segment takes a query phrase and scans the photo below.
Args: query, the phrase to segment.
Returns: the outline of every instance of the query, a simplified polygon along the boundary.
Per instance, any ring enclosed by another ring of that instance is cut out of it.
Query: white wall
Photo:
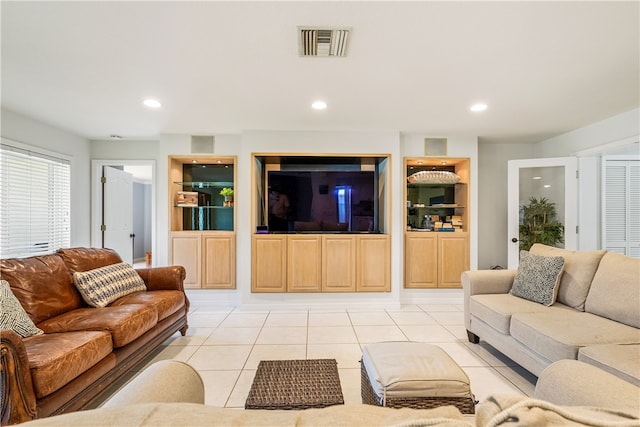
[[[540,142],[536,146],[536,155],[540,157],[559,157],[577,155],[583,150],[592,149],[612,143],[634,137],[640,134],[640,109],[635,109],[618,115],[563,134]]]
[[[90,146],[88,140],[58,128],[43,123],[6,109],[1,109],[1,134],[3,138],[51,151],[63,154],[71,159],[71,246],[90,246],[90,183],[88,178],[90,169]]]

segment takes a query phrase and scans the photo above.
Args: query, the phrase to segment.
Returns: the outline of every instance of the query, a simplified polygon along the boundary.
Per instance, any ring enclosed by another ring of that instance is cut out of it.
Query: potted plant
[[[224,198],[224,206],[232,206],[233,204],[233,200],[234,190],[231,188],[222,188],[222,189],[219,194],[223,196]]]
[[[564,228],[563,224],[556,219],[556,214],[555,203],[549,201],[543,197],[539,198],[531,197],[528,205],[521,206],[522,219],[522,223],[519,227],[520,241],[520,250],[529,250],[534,243],[540,243],[551,246],[555,245],[563,242]]]

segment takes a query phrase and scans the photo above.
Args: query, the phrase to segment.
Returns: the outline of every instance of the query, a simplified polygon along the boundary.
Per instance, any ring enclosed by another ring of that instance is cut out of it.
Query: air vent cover
[[[309,56],[328,57],[330,56],[343,57],[347,55],[347,50],[349,37],[351,30],[350,28],[331,28],[309,27],[298,27],[299,49],[300,56]]]

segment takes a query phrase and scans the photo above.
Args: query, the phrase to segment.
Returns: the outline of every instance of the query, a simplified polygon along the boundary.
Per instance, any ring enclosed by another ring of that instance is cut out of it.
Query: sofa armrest
[[[148,290],[177,290],[184,291],[183,283],[186,277],[186,272],[183,266],[166,266],[162,267],[158,267],[135,269],[142,278],[147,286]]]
[[[476,270],[472,271],[467,271],[462,273],[462,284],[465,292],[470,295],[483,294],[493,294],[508,293],[512,286],[516,274],[516,270]]]
[[[541,374],[536,385],[534,396],[537,399],[545,400],[557,405],[570,406],[589,406],[604,407],[629,412],[635,414],[640,414],[640,388],[597,367],[575,360],[566,359],[555,362],[547,367]]]
[[[16,424],[35,419],[37,414],[36,401],[27,353],[21,336],[11,330],[2,329],[0,333],[0,358],[2,378],[2,398],[1,425]]]
[[[204,404],[204,384],[198,372],[188,364],[177,360],[164,360],[155,363],[148,367],[107,401],[101,407],[118,407],[144,403],[169,403],[180,402]]]
[[[470,327],[469,300],[472,295],[483,294],[504,294],[510,292],[516,272],[515,270],[474,270],[462,272],[461,279],[463,289],[464,309],[464,320],[467,331],[471,334]],[[478,343],[478,337],[469,335],[469,340],[474,343]]]

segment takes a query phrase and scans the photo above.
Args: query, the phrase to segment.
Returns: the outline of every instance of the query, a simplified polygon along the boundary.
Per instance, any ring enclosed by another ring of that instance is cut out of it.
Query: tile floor
[[[441,347],[465,370],[471,381],[472,391],[480,402],[493,392],[532,395],[536,378],[507,358],[486,344],[475,345],[468,343],[464,326],[462,305],[450,304],[408,305],[395,309],[342,309],[274,310],[216,306],[208,302],[200,302],[196,295],[190,294],[191,310],[187,335],[183,337],[178,333],[167,340],[139,369],[161,359],[177,359],[188,363],[198,370],[205,383],[206,404],[221,407],[243,408],[260,360],[320,358],[333,358],[337,359],[345,404],[360,404],[360,369],[361,345],[373,342],[407,340],[433,343]]]

